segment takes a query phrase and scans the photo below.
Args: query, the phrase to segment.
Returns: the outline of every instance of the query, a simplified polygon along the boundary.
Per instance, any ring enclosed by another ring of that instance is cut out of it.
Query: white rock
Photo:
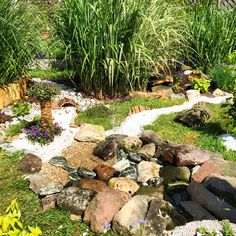
[[[200,91],[192,89],[193,90],[187,90],[186,93],[188,100],[192,100],[200,97],[201,95],[200,96]]]
[[[130,164],[129,160],[125,159],[123,159],[119,161],[112,166],[114,168],[118,171],[121,171],[125,169],[130,166]]]

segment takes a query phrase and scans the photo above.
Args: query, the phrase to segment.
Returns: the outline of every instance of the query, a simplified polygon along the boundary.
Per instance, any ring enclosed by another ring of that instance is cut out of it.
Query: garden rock
[[[160,86],[156,86],[152,87],[152,92],[158,93],[159,94],[161,98],[168,98],[172,95],[174,94],[173,89],[171,87],[167,86],[163,86],[159,85]]]
[[[138,190],[139,186],[135,181],[129,178],[125,177],[116,177],[118,178],[113,178],[109,181],[108,185],[110,188],[118,190],[123,191],[132,195]]]
[[[66,159],[62,156],[54,156],[56,157],[52,157],[49,161],[50,164],[58,167],[63,167],[67,165]]]
[[[142,228],[142,224],[146,223],[145,222],[144,218],[145,218],[147,212],[148,206],[150,199],[150,197],[146,196],[138,195],[136,196],[135,196],[124,205],[121,209],[114,217],[112,223],[112,227],[114,231],[120,235],[141,235]]]
[[[19,164],[19,167],[22,172],[30,174],[35,173],[40,171],[42,166],[42,160],[37,156],[33,154],[30,153],[26,155],[21,160]]]
[[[118,160],[127,159],[128,155],[129,154],[126,154],[122,149],[118,151],[117,158]]]
[[[119,145],[121,140],[122,140],[127,137],[129,136],[122,134],[112,134],[108,136],[104,139],[108,140],[112,140],[116,142],[118,145],[120,149],[120,145]]]
[[[97,142],[105,140],[105,131],[103,127],[103,126],[87,124],[85,124],[81,126],[79,130],[75,135],[75,140],[83,142]]]
[[[135,195],[144,195],[161,200],[163,199],[163,194],[164,190],[163,186],[158,187],[148,186],[140,186],[140,187],[137,191],[136,193],[135,191]]]
[[[131,153],[133,152],[129,153],[128,159],[133,162],[138,163],[142,161],[142,159],[139,154],[135,153]]]
[[[231,94],[221,90],[222,89],[217,88],[217,89],[212,92],[214,93],[212,93],[214,97],[225,96],[230,96]]]
[[[207,151],[191,145],[179,145],[178,147],[174,147],[170,148],[164,152],[164,159],[165,161],[170,163],[171,164],[175,164],[179,166],[183,166],[194,165],[202,164],[208,160],[216,155],[218,155],[217,154]]]
[[[42,212],[45,212],[49,210],[49,209],[53,209],[57,207],[56,206],[57,194],[52,194],[54,195],[49,195],[41,199]]]
[[[120,141],[120,145],[121,149],[122,149],[129,152],[136,151],[137,151],[141,148],[142,144],[142,141],[138,138],[134,136],[130,136],[125,138]]]
[[[116,157],[118,149],[118,144],[113,140],[104,140],[106,141],[99,142],[95,148],[94,149],[93,154],[101,158],[105,161],[106,161],[115,157]]]
[[[72,187],[71,187],[64,189],[59,195],[58,193],[57,201],[57,205],[61,210],[68,211],[71,213],[78,215],[82,215],[86,209],[89,203],[93,198],[95,196],[95,192],[90,190],[84,190]]]
[[[84,214],[84,219],[83,217],[84,222],[89,223],[90,223],[90,227],[93,231],[98,233],[104,231],[110,223],[115,215],[125,203],[129,201],[130,197],[130,195],[124,192],[113,189],[108,188],[104,191],[98,193],[89,204]]]
[[[153,131],[151,130],[147,130],[143,131],[140,137],[140,139],[143,143],[144,145],[147,144],[153,143],[156,145],[154,146],[159,146],[163,144],[165,142],[164,139]]]
[[[41,195],[39,196],[44,196],[49,195],[60,192],[63,188],[63,185],[59,182],[53,181],[48,178],[48,175],[40,173],[36,173],[38,174],[31,175],[29,178],[30,182],[30,189],[35,193]]]
[[[150,160],[155,154],[155,150],[156,152],[155,144],[153,143],[149,143],[151,144],[147,144],[142,147],[141,148],[138,152],[139,155],[145,160]]]
[[[227,193],[233,195],[231,196],[236,195],[236,178],[234,177],[227,176],[223,176],[218,174],[213,174],[211,175],[205,179],[204,183],[203,183],[205,187],[206,187],[211,190],[211,189],[215,189],[216,191],[221,192]]]
[[[95,167],[94,171],[97,175],[100,180],[108,181],[108,180],[112,178],[117,171],[115,168],[102,164],[98,165],[97,167]]]
[[[197,98],[200,97],[200,91],[192,89],[191,90],[187,90],[186,93],[186,97],[187,95],[188,100],[192,100]]]
[[[85,178],[92,179],[96,177],[96,173],[95,172],[85,168],[79,167],[77,171],[77,173],[80,177]]]
[[[147,184],[154,187],[158,187],[162,185],[163,183],[163,178],[161,177],[154,177],[150,179],[147,181]]]
[[[191,178],[193,181],[201,183],[203,180],[212,174],[220,174],[221,172],[221,168],[218,166],[214,164],[209,161],[206,162],[202,165],[200,167],[192,176]]]
[[[170,183],[181,181],[188,183],[190,178],[190,172],[189,168],[184,166],[182,167],[169,166],[165,166],[161,168],[160,172],[160,176],[163,177],[164,181],[165,186],[166,185]]]
[[[137,169],[133,166],[129,166],[131,167],[128,167],[120,172],[119,176],[121,177],[125,177],[130,178],[136,180],[138,175],[137,173]]]
[[[201,127],[210,117],[209,113],[204,109],[199,107],[197,107],[192,109],[191,109],[185,112],[179,114],[175,119],[175,121],[187,126],[190,127],[196,128],[197,127]]]
[[[158,164],[151,162],[145,161],[141,161],[138,165],[138,182],[146,183],[148,180],[153,178],[154,177],[159,177],[160,164],[159,166]]]
[[[210,212],[216,216],[221,219],[226,219],[230,220],[230,222],[236,223],[236,209],[222,199],[220,199],[205,188],[202,184],[195,182],[191,182],[187,189],[189,194],[191,195],[193,201],[195,201],[198,203]]]
[[[104,182],[100,180],[90,179],[81,179],[79,182],[79,186],[81,189],[92,190],[96,192],[104,191],[107,187],[107,186]]]
[[[206,210],[200,205],[197,202],[193,201],[184,201],[186,202],[182,202],[181,205],[188,214],[191,215],[192,219],[195,220],[215,220],[217,219],[213,216]]]
[[[123,159],[119,161],[112,166],[114,168],[118,171],[121,171],[125,169],[130,166],[130,164],[129,160],[125,159]]]

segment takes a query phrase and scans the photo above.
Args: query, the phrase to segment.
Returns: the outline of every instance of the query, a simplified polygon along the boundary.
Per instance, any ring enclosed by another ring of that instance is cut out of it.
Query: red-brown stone
[[[102,180],[107,181],[113,177],[113,175],[118,171],[114,168],[103,164],[101,164],[97,166],[94,170],[98,176],[100,180]]]
[[[104,191],[107,187],[107,186],[104,181],[93,179],[81,179],[79,182],[79,187],[83,189],[90,190],[94,190],[92,191],[99,192]]]
[[[64,97],[64,98],[61,99],[58,103],[59,107],[68,106],[72,106],[76,108],[77,109],[77,113],[79,113],[80,109],[79,105],[74,101],[76,100],[72,100],[74,99]]]
[[[106,227],[112,220],[115,215],[126,202],[131,198],[129,194],[121,191],[108,188],[104,191],[98,193],[89,204],[84,214],[84,219],[83,217],[84,222],[89,223],[90,223],[91,230],[98,233],[104,231]]]
[[[41,200],[42,211],[44,212],[50,209],[52,209],[56,207],[57,194],[52,194],[54,195],[49,195],[45,197]]]
[[[208,177],[212,174],[221,174],[221,169],[220,167],[215,165],[209,161],[206,162],[199,168],[197,172],[192,175],[192,179],[193,181],[201,183],[204,179]]]

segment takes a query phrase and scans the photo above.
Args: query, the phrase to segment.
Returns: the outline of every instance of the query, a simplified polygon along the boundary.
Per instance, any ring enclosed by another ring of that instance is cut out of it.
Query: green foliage
[[[29,227],[31,226],[26,227],[29,228],[26,230],[20,220],[21,216],[21,212],[20,210],[17,202],[15,198],[14,200],[12,200],[10,204],[6,210],[6,214],[4,215],[0,215],[0,235],[13,236],[38,236],[42,235],[42,231],[41,230],[38,226],[34,227]]]
[[[189,40],[189,44],[187,48],[186,60],[190,63],[196,67],[202,67],[205,71],[211,67],[221,63],[230,52],[235,49],[236,45],[236,17],[235,19],[236,12],[236,8],[232,9],[233,10],[217,9],[212,0],[206,0],[204,1],[197,1],[197,3],[192,5],[188,10],[188,26],[190,35],[188,39]]]
[[[185,32],[186,26],[184,13],[178,4],[170,4],[163,0],[148,0],[148,1],[136,0],[65,0],[59,12],[59,19],[56,20],[56,26],[57,34],[63,41],[66,47],[66,58],[72,60],[74,69],[77,73],[75,78],[78,85],[84,92],[88,93],[95,92],[113,96],[134,89],[144,89],[148,80],[157,65],[163,66],[168,60],[177,59],[180,54],[182,49],[181,45],[185,37]]]
[[[27,113],[28,115],[32,107],[29,103],[23,101],[19,101],[15,103],[12,106],[12,111],[15,116],[25,116]]]
[[[229,65],[230,64],[235,64],[236,66],[236,50],[233,51],[233,52],[228,55],[227,54],[226,61]]]
[[[193,78],[195,77],[191,78],[191,84],[193,85],[194,89],[195,89],[201,92],[207,92],[210,86],[211,81],[209,79],[201,78]]]
[[[29,64],[33,60],[33,56],[37,49],[39,40],[39,35],[40,25],[37,21],[36,12],[31,6],[23,1],[1,0],[0,3],[0,27],[1,31],[0,36],[0,52],[1,50],[0,59],[0,86],[2,86],[15,81],[19,79],[23,75],[27,68]]]
[[[201,236],[217,236],[218,235],[216,231],[210,231],[205,228],[205,227],[199,227],[197,230],[198,234],[199,232]]]
[[[40,122],[37,123],[32,125],[28,125],[28,126],[25,130],[25,132],[27,136],[28,139],[34,143],[39,143],[43,145],[47,144],[53,141],[55,136],[60,135],[62,131],[62,129],[57,123],[47,129],[43,128]]]
[[[214,67],[210,72],[211,78],[212,76],[212,81],[215,82],[216,86],[221,89],[228,92],[233,92],[231,91],[236,90],[236,70],[234,70],[228,66],[216,66],[218,67]]]
[[[20,123],[16,124],[12,124],[7,128],[6,133],[6,137],[12,137],[22,132],[25,127],[27,126],[27,122],[25,121],[21,121]]]
[[[228,112],[226,113],[225,118],[225,122],[226,120],[225,124],[229,132],[236,136],[236,90],[234,93],[233,101]]]
[[[97,106],[90,108],[86,110],[85,110],[84,114],[85,112],[86,116],[95,116],[103,118],[110,117],[113,113],[109,108],[103,105],[97,105]]]
[[[230,222],[228,220],[224,220],[221,222],[222,228],[222,230],[223,236],[234,236],[234,233],[230,225]]]
[[[42,82],[40,83],[36,83],[32,86],[30,87],[29,92],[29,96],[37,98],[39,100],[49,100],[56,95],[58,95],[60,91],[60,90],[57,86]]]

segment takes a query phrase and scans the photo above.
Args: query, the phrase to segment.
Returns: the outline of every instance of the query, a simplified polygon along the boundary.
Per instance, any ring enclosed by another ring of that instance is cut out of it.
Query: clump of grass
[[[22,131],[23,133],[23,129],[26,128],[27,124],[27,123],[28,122],[24,121],[19,122],[21,123],[15,124],[10,125],[6,131],[6,138],[13,137],[21,133]]]
[[[181,45],[185,39],[185,32],[187,28],[185,21],[185,15],[180,5],[172,3],[168,3],[163,0],[150,0],[146,1],[138,0],[87,0],[83,1],[71,0],[64,0],[59,11],[59,19],[56,20],[56,29],[58,37],[64,42],[66,50],[66,59],[70,58],[73,63],[73,68],[77,72],[75,78],[78,85],[84,92],[89,93],[101,94],[113,96],[134,89],[144,89],[150,75],[154,73],[157,65],[162,67],[166,64],[168,60],[177,59],[180,54],[182,49]]]
[[[2,86],[15,81],[19,79],[25,72],[29,64],[33,59],[34,54],[37,50],[39,44],[40,28],[40,24],[35,16],[35,10],[30,5],[23,1],[2,0],[0,3],[0,26],[1,30],[0,39],[0,51],[2,52],[0,55],[0,86]]]

